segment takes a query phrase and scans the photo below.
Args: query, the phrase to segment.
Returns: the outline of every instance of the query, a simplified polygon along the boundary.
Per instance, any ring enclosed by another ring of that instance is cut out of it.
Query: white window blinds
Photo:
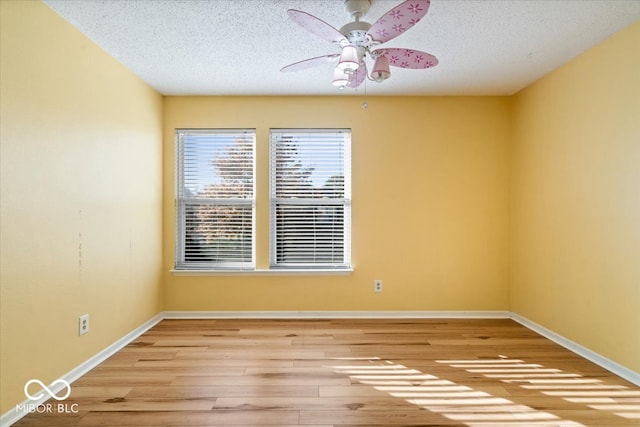
[[[271,133],[271,261],[272,267],[306,268],[350,268],[351,176],[350,172],[351,134],[349,129],[309,130],[289,129],[273,129]]]
[[[194,130],[177,129],[176,133],[177,161],[177,210],[176,269],[255,269],[254,231],[255,205],[255,129],[237,130],[200,129]]]

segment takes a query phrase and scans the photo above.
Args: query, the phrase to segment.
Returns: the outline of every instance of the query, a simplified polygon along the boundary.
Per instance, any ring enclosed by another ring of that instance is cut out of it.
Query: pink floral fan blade
[[[360,86],[364,81],[367,75],[367,71],[365,62],[363,60],[355,72],[349,75],[348,82],[346,86],[352,88],[356,88]]]
[[[349,43],[345,36],[329,24],[310,14],[299,10],[289,9],[287,13],[292,20],[310,32],[326,40],[336,44]]]
[[[371,27],[368,32],[372,39],[380,43],[386,42],[396,37],[416,24],[427,12],[430,4],[430,0],[407,0],[389,11],[377,20]]]
[[[396,48],[391,48],[387,49],[378,49],[372,52],[372,56],[386,56],[389,61],[389,65],[403,68],[422,69],[431,68],[437,65],[438,61],[436,57],[428,53],[410,49]]]
[[[290,64],[280,69],[281,72],[290,72],[304,70],[323,64],[327,63],[336,62],[340,56],[340,54],[329,54],[331,55],[326,55],[312,58]]]

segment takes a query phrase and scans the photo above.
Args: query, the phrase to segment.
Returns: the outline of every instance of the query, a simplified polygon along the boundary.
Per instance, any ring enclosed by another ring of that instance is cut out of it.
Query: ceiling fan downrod
[[[344,6],[346,11],[354,20],[359,21],[359,19],[366,15],[371,5],[370,0],[344,0]]]

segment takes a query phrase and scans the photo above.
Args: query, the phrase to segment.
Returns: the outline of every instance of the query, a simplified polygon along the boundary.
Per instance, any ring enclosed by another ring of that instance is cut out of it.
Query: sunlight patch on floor
[[[580,427],[584,425],[574,421],[562,419],[556,415],[516,403],[506,398],[494,396],[489,393],[466,386],[388,361],[382,361],[378,358],[361,358],[362,365],[346,365],[326,366],[337,372],[348,375],[353,381],[370,386],[377,390],[385,392],[394,397],[403,399],[407,402],[452,420],[466,424],[470,427],[493,426],[532,426],[539,425],[565,427]],[[530,369],[540,369],[541,365],[530,365]],[[550,373],[558,370],[549,370]]]
[[[607,384],[597,379],[587,379],[576,373],[566,373],[559,369],[546,368],[542,365],[529,363],[519,359],[510,359],[506,356],[501,355],[498,359],[486,360],[437,360],[437,362],[472,373],[480,373],[489,378],[498,379],[505,383],[516,385],[524,389],[539,391],[544,395],[562,398],[567,401],[578,404],[583,404],[592,409],[609,412],[621,417],[629,419],[640,419],[640,405],[636,404],[640,395],[640,391],[630,390],[628,386],[617,384]]]

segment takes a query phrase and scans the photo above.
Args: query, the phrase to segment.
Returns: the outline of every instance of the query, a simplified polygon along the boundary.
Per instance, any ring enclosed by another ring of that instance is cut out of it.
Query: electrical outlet
[[[381,292],[383,291],[383,287],[382,280],[377,279],[375,280],[374,281],[374,292]]]
[[[79,335],[83,335],[89,332],[89,316],[90,315],[86,314],[79,317]]]

